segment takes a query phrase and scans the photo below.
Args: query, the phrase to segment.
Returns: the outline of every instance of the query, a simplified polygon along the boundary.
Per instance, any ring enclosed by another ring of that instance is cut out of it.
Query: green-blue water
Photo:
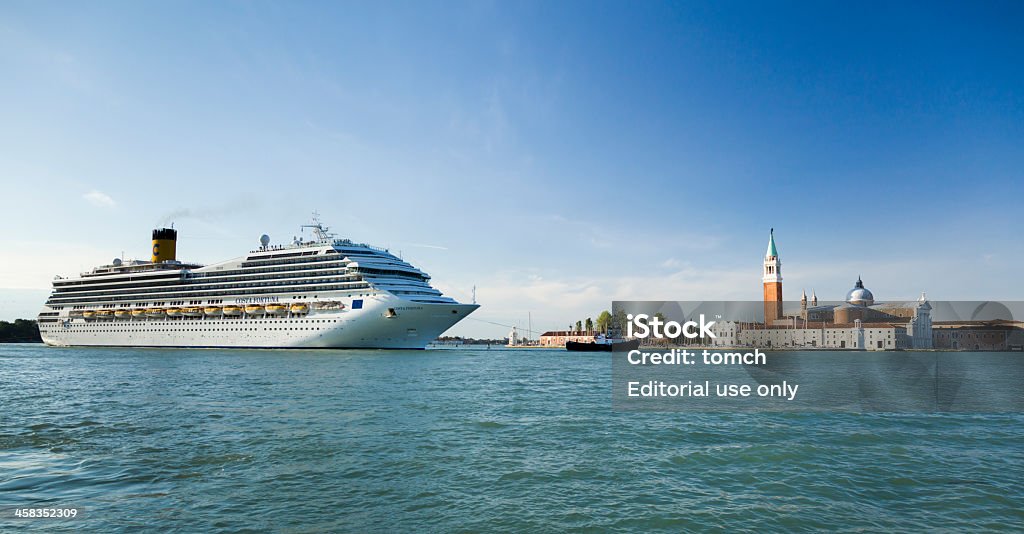
[[[612,412],[610,355],[544,351],[463,349],[412,352],[62,349],[0,344],[0,509],[6,509],[0,531],[30,527],[42,530],[152,530],[205,531],[434,531],[699,530],[716,527],[764,531],[807,529],[877,531],[940,529],[1020,529],[1024,523],[1024,417],[1017,415],[917,415],[662,413]],[[10,519],[9,506],[77,506],[83,517],[68,521]]]

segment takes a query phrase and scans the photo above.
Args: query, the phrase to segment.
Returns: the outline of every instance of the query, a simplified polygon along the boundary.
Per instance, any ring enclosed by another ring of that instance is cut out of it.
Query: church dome
[[[874,304],[874,300],[872,292],[865,288],[860,277],[858,279],[854,287],[846,294],[846,302],[853,305],[864,306],[870,306]]]

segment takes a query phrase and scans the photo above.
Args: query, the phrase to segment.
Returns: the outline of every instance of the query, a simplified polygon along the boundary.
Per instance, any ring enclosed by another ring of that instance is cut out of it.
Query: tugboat
[[[593,342],[586,342],[566,341],[566,351],[595,352],[602,352],[625,351],[633,350],[639,348],[640,344],[640,339],[633,339],[629,340],[620,338],[610,338],[601,333]]]

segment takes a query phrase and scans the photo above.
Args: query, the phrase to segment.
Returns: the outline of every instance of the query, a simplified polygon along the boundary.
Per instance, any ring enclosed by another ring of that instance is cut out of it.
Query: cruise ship
[[[76,277],[54,279],[52,292],[38,318],[41,336],[46,345],[61,346],[192,347],[227,348],[349,348],[424,349],[431,341],[478,308],[478,304],[460,304],[431,286],[429,275],[384,249],[337,238],[314,217],[311,240],[295,239],[291,245],[271,247],[269,236],[261,236],[259,248],[242,257],[206,266],[176,260],[177,230],[163,227],[152,232],[152,261],[115,259],[111,264],[97,267]]]

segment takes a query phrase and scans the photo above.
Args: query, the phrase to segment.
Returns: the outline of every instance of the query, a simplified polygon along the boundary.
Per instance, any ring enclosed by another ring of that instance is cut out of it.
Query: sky
[[[341,236],[388,248],[432,275],[435,287],[463,302],[475,295],[482,307],[447,334],[500,338],[514,325],[547,331],[597,315],[614,300],[760,300],[762,262],[770,228],[775,228],[787,300],[813,288],[822,300],[841,299],[859,274],[878,300],[910,298],[1022,300],[1024,157],[1024,4],[1017,2],[388,2],[5,2],[0,9],[0,318],[35,317],[55,275],[72,275],[119,257],[148,259],[150,231],[174,222],[179,258],[208,264],[243,255],[267,232],[275,243],[289,243],[314,211]]]

